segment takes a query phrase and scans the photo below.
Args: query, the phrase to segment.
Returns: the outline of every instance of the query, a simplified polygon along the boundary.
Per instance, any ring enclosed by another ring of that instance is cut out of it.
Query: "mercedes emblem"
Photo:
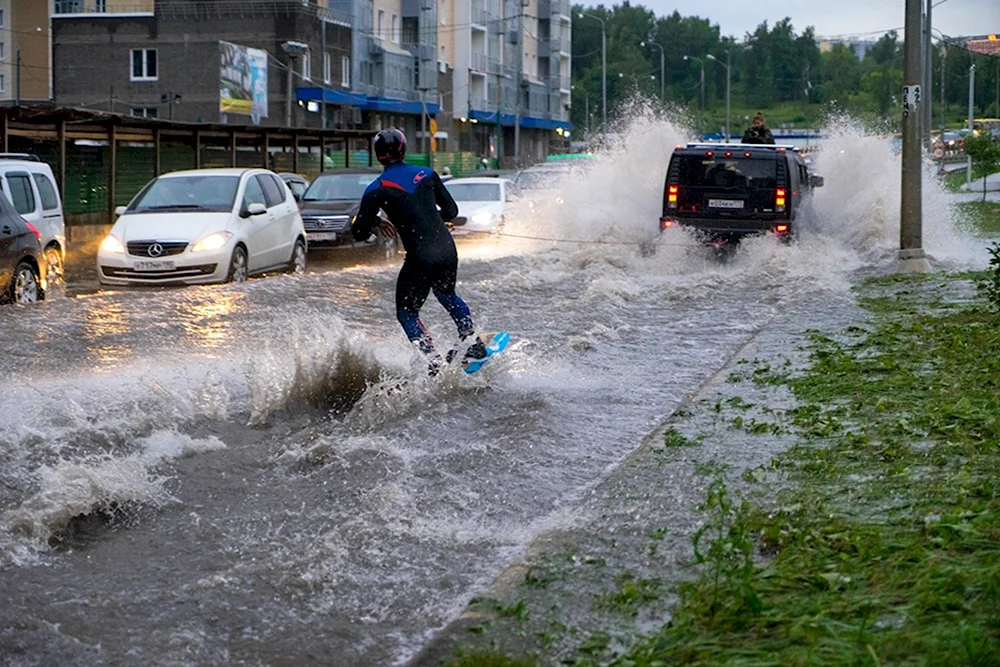
[[[159,257],[164,253],[164,249],[162,245],[158,243],[152,243],[148,248],[147,252],[150,257]]]

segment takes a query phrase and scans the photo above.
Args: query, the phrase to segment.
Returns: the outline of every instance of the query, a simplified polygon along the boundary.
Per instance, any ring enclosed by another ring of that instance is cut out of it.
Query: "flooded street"
[[[666,162],[681,134],[670,125],[639,120],[624,142],[559,188],[565,204],[542,202],[507,224],[508,237],[460,240],[459,292],[471,306],[480,331],[510,330],[512,346],[475,376],[453,367],[432,381],[396,322],[393,295],[398,260],[314,255],[308,275],[270,277],[236,285],[176,289],[101,291],[91,285],[31,308],[0,307],[6,343],[0,365],[6,388],[0,422],[0,653],[12,665],[399,664],[412,657],[540,534],[570,522],[589,491],[631,454],[639,442],[771,320],[802,300],[838,303],[860,276],[894,270],[898,242],[899,164],[884,139],[843,129],[815,157],[827,184],[816,193],[812,221],[797,246],[755,238],[724,262],[679,229],[655,237]],[[925,188],[924,246],[940,269],[986,266],[985,244],[956,232],[946,196],[929,183]],[[451,322],[432,298],[421,315],[441,347],[455,336]],[[650,164],[635,159],[652,138],[663,147]],[[639,253],[639,243],[653,241],[656,253]],[[804,311],[801,330],[816,325]],[[403,391],[386,392],[406,379]]]

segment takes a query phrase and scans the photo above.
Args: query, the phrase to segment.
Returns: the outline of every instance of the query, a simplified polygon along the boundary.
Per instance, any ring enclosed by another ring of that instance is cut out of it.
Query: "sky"
[[[675,10],[683,16],[698,16],[720,26],[722,35],[735,37],[740,40],[766,19],[769,26],[786,17],[790,17],[795,33],[800,34],[807,27],[814,26],[816,35],[823,37],[847,36],[868,39],[863,33],[874,33],[873,40],[888,29],[897,29],[901,34],[905,19],[905,0],[828,0],[824,2],[812,0],[633,0],[632,5],[641,5],[651,10],[658,16],[669,15]],[[942,3],[932,9],[932,25],[947,36],[964,36],[1000,33],[1000,0],[934,0],[934,4]],[[597,6],[601,2],[583,2]],[[617,0],[606,5],[619,4]]]

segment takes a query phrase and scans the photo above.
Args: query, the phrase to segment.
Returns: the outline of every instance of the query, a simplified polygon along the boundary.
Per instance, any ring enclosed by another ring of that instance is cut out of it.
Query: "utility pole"
[[[974,103],[975,77],[975,71],[976,67],[973,63],[969,69],[969,87],[968,110],[968,123],[969,137],[973,137]],[[972,167],[973,169],[971,154],[967,158],[967,184],[971,184],[972,176]]]
[[[929,272],[930,267],[922,247],[922,160],[920,135],[920,120],[923,101],[921,91],[922,69],[921,0],[906,0],[905,21],[905,55],[903,96],[903,124],[901,202],[900,248],[896,270],[901,273]]]
[[[932,0],[926,0],[926,8],[923,38],[923,93],[921,107],[922,129],[922,141],[925,149],[929,154],[931,150],[930,130],[933,124],[932,117],[932,64],[933,60],[932,33]]]
[[[321,128],[325,130],[327,127],[327,106],[326,97],[327,87],[332,79],[333,64],[327,52],[326,35],[326,29],[327,25],[325,16],[322,8],[317,7],[320,29],[321,33],[320,37],[321,45],[322,78],[320,107],[321,117]],[[325,156],[321,155],[320,158],[321,164]]]
[[[945,129],[946,122],[945,117],[946,102],[945,89],[945,78],[947,55],[947,47],[943,41],[940,50],[940,77],[941,121],[940,128],[943,144],[943,136]]]
[[[517,64],[515,83],[516,102],[515,107],[514,140],[514,161],[515,167],[519,167],[521,162],[520,145],[520,132],[522,97],[523,55],[523,6],[527,4],[527,0],[519,0],[518,12],[515,18],[517,41],[516,39],[517,56],[516,60]]]
[[[16,74],[17,78],[16,89],[16,105],[20,107],[21,101],[21,56],[20,49],[18,49],[16,55]]]

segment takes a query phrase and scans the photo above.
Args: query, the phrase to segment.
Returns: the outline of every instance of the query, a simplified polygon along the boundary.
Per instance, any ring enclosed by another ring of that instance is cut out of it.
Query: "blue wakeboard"
[[[479,336],[486,348],[487,356],[482,359],[474,360],[465,365],[464,370],[465,374],[471,374],[477,372],[488,362],[491,357],[504,351],[510,342],[510,334],[507,332],[498,332],[488,340],[486,336]]]

